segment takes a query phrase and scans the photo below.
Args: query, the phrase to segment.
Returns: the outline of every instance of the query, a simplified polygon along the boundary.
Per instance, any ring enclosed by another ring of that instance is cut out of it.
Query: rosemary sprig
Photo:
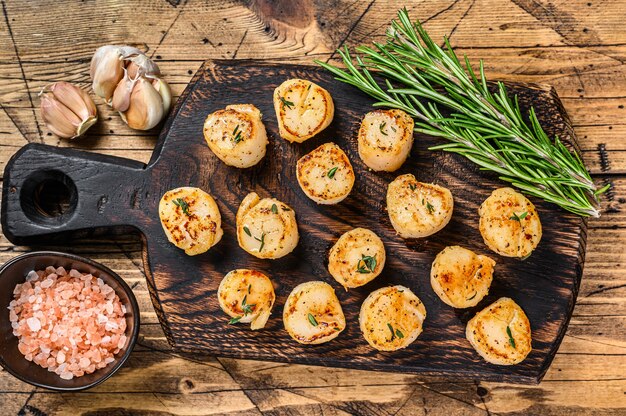
[[[443,47],[436,44],[418,22],[412,23],[406,9],[400,9],[387,34],[387,43],[374,43],[374,47],[362,46],[356,48],[357,54],[354,61],[347,48],[338,51],[347,69],[342,69],[321,61],[315,61],[334,74],[336,79],[354,86],[378,100],[373,106],[397,108],[406,112],[416,120],[415,131],[446,139],[451,142],[429,148],[457,153],[464,156],[484,169],[496,172],[502,180],[509,182],[526,193],[556,204],[567,210],[582,216],[600,216],[598,196],[608,190],[609,185],[597,189],[578,154],[569,150],[557,136],[551,140],[542,128],[533,108],[528,112],[529,124],[523,117],[517,97],[510,98],[503,83],[496,83],[496,93],[489,90],[482,61],[477,75],[466,56],[460,61],[445,37]],[[382,86],[374,79],[372,70],[385,81]]]

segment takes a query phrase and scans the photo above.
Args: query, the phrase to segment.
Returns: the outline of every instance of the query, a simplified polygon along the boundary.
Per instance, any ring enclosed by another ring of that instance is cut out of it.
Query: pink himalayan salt
[[[9,317],[14,333],[19,339],[18,348],[27,360],[32,361],[65,379],[70,379],[91,373],[115,361],[114,357],[126,344],[126,309],[113,289],[99,278],[72,269],[68,272],[62,267],[56,268],[49,266],[44,270],[28,272],[25,283],[16,286],[13,292],[14,297],[9,306]]]

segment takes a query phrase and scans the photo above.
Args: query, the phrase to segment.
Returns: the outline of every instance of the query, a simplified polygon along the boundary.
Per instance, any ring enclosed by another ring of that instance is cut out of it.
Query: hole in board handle
[[[73,214],[76,208],[78,198],[77,189],[72,179],[62,172],[57,170],[48,170],[44,171],[36,171],[26,178],[20,190],[20,202],[22,210],[29,219],[36,223],[55,225],[60,225],[67,221]]]

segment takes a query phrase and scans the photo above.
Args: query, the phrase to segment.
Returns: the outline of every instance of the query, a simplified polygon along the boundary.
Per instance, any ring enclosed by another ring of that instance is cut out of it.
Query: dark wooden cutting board
[[[32,144],[21,149],[6,166],[2,205],[2,229],[10,241],[17,244],[36,244],[109,232],[140,231],[144,240],[144,265],[154,306],[169,341],[175,349],[207,352],[221,356],[366,369],[394,371],[511,382],[538,382],[549,366],[564,335],[576,299],[584,262],[586,221],[551,204],[533,198],[543,223],[543,239],[535,252],[525,261],[501,257],[489,251],[478,232],[478,206],[493,190],[506,184],[456,155],[426,150],[440,140],[417,134],[410,159],[395,173],[370,173],[357,155],[356,137],[361,117],[371,109],[372,100],[353,88],[333,80],[329,74],[317,67],[273,65],[239,61],[205,63],[193,78],[165,124],[149,164],[68,149]],[[422,299],[428,311],[423,334],[407,348],[397,352],[376,352],[360,335],[358,320],[360,304],[371,291],[391,283],[407,285]],[[189,257],[168,242],[162,230],[156,209],[163,193],[178,186],[197,186],[215,196],[222,215],[224,236],[220,243],[202,256]],[[424,239],[405,241],[396,235],[388,219],[384,203],[387,184],[400,174],[413,172],[419,180],[449,187],[456,201],[452,220],[443,231]],[[526,311],[532,326],[533,350],[523,363],[510,367],[490,365],[482,360],[464,337],[465,324],[476,312],[503,295],[512,298]],[[301,240],[292,254],[278,260],[260,260],[244,252],[236,242],[235,213],[243,197],[251,191],[281,199],[296,210]],[[206,115],[231,103],[253,103],[262,110],[270,142],[267,155],[257,166],[242,170],[226,166],[209,151],[201,132]],[[317,346],[301,346],[291,339],[282,326],[282,310],[285,299],[295,285],[309,280],[325,280],[335,287],[346,317],[347,328],[336,340]],[[439,301],[429,284],[430,266],[436,254],[448,245],[459,245],[493,257],[497,262],[491,293],[474,309],[456,310]],[[335,103],[335,120],[324,132],[302,144],[290,144],[279,137],[271,96],[276,85],[291,77],[308,78],[330,91]],[[295,177],[296,159],[323,143],[334,140],[348,154],[358,178],[349,198],[336,206],[319,206],[302,194]],[[227,325],[228,317],[220,310],[215,292],[224,274],[236,268],[254,268],[267,273],[275,284],[277,300],[266,329],[252,332],[246,325]],[[327,253],[338,237],[355,226],[373,229],[385,242],[388,258],[382,275],[366,286],[345,292],[327,272]],[[534,105],[546,130],[576,146],[573,130],[554,90],[534,85],[509,84],[510,92],[518,94],[523,107]],[[46,201],[67,187],[69,207],[63,215],[51,216]]]

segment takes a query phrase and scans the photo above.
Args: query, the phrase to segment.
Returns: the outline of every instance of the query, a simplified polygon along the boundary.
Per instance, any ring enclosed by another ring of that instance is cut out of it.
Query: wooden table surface
[[[2,415],[103,414],[286,414],[442,415],[495,414],[606,415],[626,412],[626,121],[626,0],[424,0],[420,1],[358,0],[140,1],[0,1],[3,15],[0,19],[0,171],[14,152],[28,142],[74,147],[148,162],[159,130],[144,132],[132,131],[98,98],[101,121],[84,137],[71,143],[49,134],[39,114],[37,94],[44,85],[61,79],[89,87],[88,63],[96,47],[106,44],[130,44],[138,47],[156,60],[177,97],[198,68],[205,59],[255,59],[293,63],[310,63],[312,59],[335,59],[334,49],[342,45],[354,45],[383,39],[384,31],[398,8],[406,5],[413,17],[421,19],[435,39],[450,33],[452,46],[475,62],[483,57],[488,78],[554,84],[571,118],[583,150],[584,159],[596,180],[614,185],[603,202],[603,216],[589,221],[586,263],[578,300],[566,336],[544,381],[536,386],[430,379],[407,375],[236,360],[171,352],[162,333],[148,295],[141,258],[141,243],[137,236],[74,242],[51,248],[73,252],[95,259],[115,270],[131,284],[141,306],[142,328],[139,343],[123,370],[102,385],[83,393],[57,393],[34,388],[0,371],[0,402]],[[33,248],[15,246],[0,236],[0,263]]]

